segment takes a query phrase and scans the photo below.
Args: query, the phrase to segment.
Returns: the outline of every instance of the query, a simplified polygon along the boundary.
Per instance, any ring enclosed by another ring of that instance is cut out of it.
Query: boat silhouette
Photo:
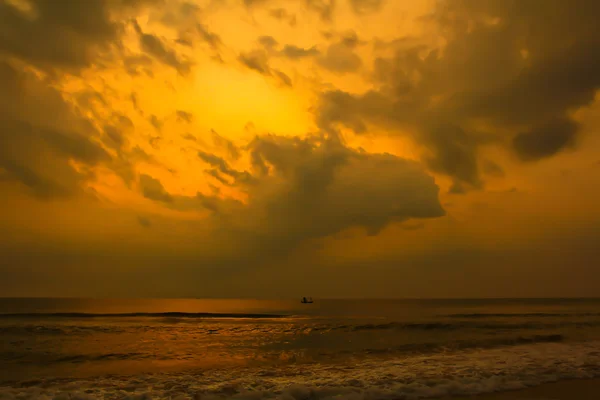
[[[303,297],[301,301],[301,303],[305,304],[309,304],[313,303],[313,299],[310,297]]]

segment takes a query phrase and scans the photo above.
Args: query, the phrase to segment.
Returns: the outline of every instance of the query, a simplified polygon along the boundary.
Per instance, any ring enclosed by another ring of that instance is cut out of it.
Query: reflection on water
[[[11,380],[51,376],[92,376],[112,373],[127,374],[245,366],[268,366],[319,363],[343,364],[372,358],[391,359],[418,354],[432,354],[529,344],[584,341],[600,337],[600,301],[566,300],[496,300],[486,301],[464,300],[415,300],[407,301],[373,300],[365,301],[325,300],[306,305],[296,301],[161,299],[148,300],[2,299],[0,303],[0,334],[2,341],[0,352],[0,370],[4,379]],[[218,318],[211,314],[236,314],[234,318]],[[285,316],[280,318],[258,318],[256,314]],[[64,313],[60,316],[39,315]],[[177,312],[176,316],[164,313]]]

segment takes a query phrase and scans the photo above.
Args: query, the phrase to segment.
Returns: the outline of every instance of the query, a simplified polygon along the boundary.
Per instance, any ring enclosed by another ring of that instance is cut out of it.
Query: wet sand
[[[521,390],[483,395],[450,398],[447,400],[596,400],[600,399],[600,379],[595,379],[591,380],[575,380],[565,381],[547,384],[536,387]]]

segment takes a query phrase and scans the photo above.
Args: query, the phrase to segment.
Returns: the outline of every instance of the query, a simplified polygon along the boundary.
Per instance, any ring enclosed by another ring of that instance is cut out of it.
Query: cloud
[[[197,155],[220,172],[235,178],[232,185],[247,194],[247,203],[224,206],[219,206],[221,199],[209,196],[201,196],[206,201],[211,200],[210,207],[221,209],[219,226],[234,237],[243,236],[245,243],[253,243],[261,254],[265,254],[265,246],[273,250],[286,252],[306,240],[328,236],[352,227],[362,227],[373,235],[391,222],[441,217],[445,214],[438,200],[438,188],[433,179],[425,173],[419,164],[388,154],[372,154],[347,148],[336,139],[313,137],[305,139],[269,135],[255,138],[247,147],[252,161],[251,173],[236,171],[222,158],[201,151]]]
[[[213,49],[218,50],[222,43],[220,36],[211,31],[204,25],[200,23],[196,25],[196,29],[203,41],[209,44]]]
[[[307,49],[302,48],[294,45],[286,45],[281,52],[282,55],[288,58],[293,59],[298,59],[306,57],[316,56],[321,53],[314,47]]]
[[[9,64],[0,62],[0,91],[4,94],[0,99],[0,168],[4,169],[10,179],[20,182],[35,195],[41,198],[63,197],[81,192],[86,181],[92,177],[92,167],[110,160],[109,154],[93,139],[97,137],[98,132],[85,120],[76,116],[71,108],[62,98],[59,92],[48,86],[31,73],[18,71]],[[76,168],[74,162],[79,163],[82,167]]]
[[[517,134],[513,139],[513,146],[520,158],[525,161],[537,160],[551,156],[568,146],[574,144],[575,136],[578,129],[578,124],[567,118],[558,118],[542,125],[533,127],[530,131]]]
[[[328,47],[324,55],[317,59],[321,66],[335,73],[343,74],[358,71],[362,65],[362,59],[354,52],[358,39],[354,36],[350,36],[342,39],[340,42],[332,44]]]
[[[448,175],[454,180],[454,188],[481,188],[484,182],[481,173],[481,149],[489,144],[506,145],[524,161],[548,158],[574,144],[578,129],[571,116],[572,112],[591,103],[600,84],[600,41],[594,33],[595,22],[591,15],[596,15],[600,10],[598,3],[584,0],[569,4],[556,0],[543,3],[496,0],[470,1],[447,0],[438,3],[435,11],[425,22],[446,40],[443,48],[398,40],[393,43],[394,55],[377,57],[372,77],[376,84],[375,89],[359,94],[331,91],[323,93],[317,118],[322,129],[333,129],[338,125],[346,126],[359,134],[367,133],[371,125],[380,126],[402,135],[406,135],[422,148],[423,158],[431,170]],[[331,46],[321,64],[339,72],[354,70],[359,65],[349,49],[339,43]]]
[[[215,145],[219,148],[225,149],[228,155],[231,159],[236,160],[240,157],[240,152],[237,146],[231,141],[218,134],[215,130],[211,130],[212,139]]]
[[[122,24],[113,20],[110,15],[115,15],[151,2],[151,0],[91,0],[83,2],[72,0],[61,1],[57,3],[44,0],[32,0],[28,2],[30,11],[24,11],[12,6],[10,2],[1,2],[0,7],[0,54],[10,55],[41,67],[82,68],[90,65],[101,52],[114,45],[121,32]]]
[[[145,174],[141,174],[139,178],[140,189],[141,189],[143,196],[151,200],[167,203],[171,203],[173,201],[173,197],[166,191],[160,181],[150,176]]]
[[[259,50],[253,50],[255,51],[240,54],[239,61],[248,68],[257,72],[263,75],[270,75],[270,68],[268,64],[268,58],[267,54],[263,51]]]
[[[186,133],[182,135],[182,137],[183,139],[195,142],[197,141],[197,138],[193,135],[189,133]]]
[[[151,55],[159,61],[175,69],[182,75],[187,75],[191,69],[191,63],[187,61],[181,60],[175,51],[167,46],[162,39],[155,35],[143,32],[140,26],[134,20],[134,26],[137,32],[138,32],[140,44],[143,50]]]
[[[269,2],[271,0],[243,0],[244,4],[248,7],[253,7],[253,6],[265,4]]]
[[[305,4],[308,10],[312,11],[318,14],[322,20],[327,21],[331,21],[336,7],[336,0],[305,0]]]
[[[286,10],[282,8],[275,8],[277,9],[272,9],[269,11],[269,15],[274,18],[280,21],[286,21],[292,27],[296,25],[297,21],[296,16],[295,14],[291,14]]]
[[[278,41],[272,36],[260,36],[258,40],[260,44],[268,50],[272,49],[277,46],[278,46]]]
[[[192,113],[181,110],[177,110],[176,113],[177,119],[180,121],[189,123],[193,122],[193,115]]]
[[[292,87],[292,81],[290,77],[281,71],[270,67],[267,53],[263,50],[254,50],[250,52],[241,53],[238,59],[240,63],[246,67],[259,73],[264,76],[270,77],[283,86]]]
[[[385,0],[349,0],[353,10],[359,14],[365,14],[374,12],[380,10]]]
[[[211,194],[199,193],[195,196],[170,195],[158,180],[147,175],[140,175],[140,187],[145,197],[163,203],[167,207],[178,210],[209,211],[211,216],[203,223],[212,230],[210,236],[215,242],[214,258],[234,269],[247,269],[274,258],[284,257],[306,241],[322,238],[353,228],[363,228],[369,235],[374,235],[391,223],[439,218],[446,214],[438,200],[439,187],[418,163],[388,154],[374,154],[348,148],[337,139],[320,136],[310,136],[304,139],[271,135],[257,137],[244,147],[253,164],[250,171],[239,170],[217,155],[203,151],[197,152],[198,158],[211,167],[206,172],[243,196],[243,201],[221,195],[217,192]],[[228,250],[227,258],[217,249],[229,249],[227,243],[238,243],[235,253]]]

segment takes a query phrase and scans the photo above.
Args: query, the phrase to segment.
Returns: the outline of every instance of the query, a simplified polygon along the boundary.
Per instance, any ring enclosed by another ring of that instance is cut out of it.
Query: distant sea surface
[[[478,300],[315,300],[314,304],[301,304],[300,299],[291,301],[172,299],[109,300],[105,299],[0,299],[0,399],[353,399],[416,399],[512,390],[564,379],[600,377],[600,299]]]

